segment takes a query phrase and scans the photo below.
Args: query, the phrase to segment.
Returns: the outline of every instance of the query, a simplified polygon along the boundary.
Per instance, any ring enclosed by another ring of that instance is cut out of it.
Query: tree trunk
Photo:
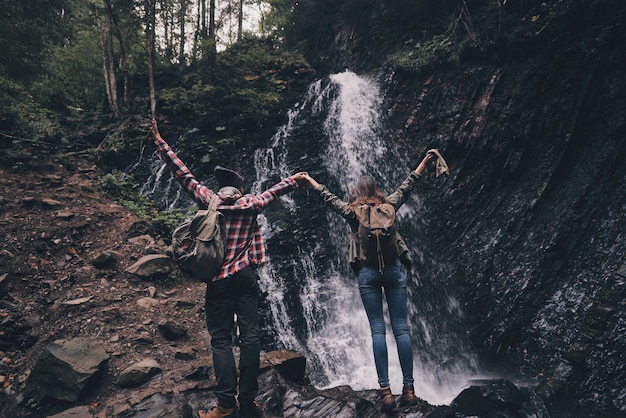
[[[155,32],[156,10],[156,0],[145,0],[144,5],[145,9],[146,41],[146,48],[148,56],[148,74],[149,80],[150,110],[152,119],[156,117],[156,108],[155,87],[154,78],[155,56]]]
[[[243,6],[244,0],[239,0],[238,3],[238,25],[237,40],[239,41],[242,39],[243,35]]]
[[[209,5],[209,23],[208,44],[206,50],[208,57],[208,62],[210,66],[215,65],[217,52],[216,49],[216,24],[215,20],[216,4],[216,0],[210,0]]]
[[[209,31],[208,35],[209,39],[215,41],[216,37],[216,24],[215,20],[216,4],[216,0],[210,0],[209,5]]]
[[[186,37],[185,26],[188,0],[180,0],[179,18],[180,32],[179,55],[179,65],[183,66],[186,62],[185,53],[185,43]]]
[[[206,39],[208,35],[207,17],[207,13],[206,0],[200,0],[201,16],[201,39]]]
[[[102,59],[103,73],[105,84],[105,88],[110,109],[116,117],[120,117],[117,95],[117,81],[114,62],[113,44],[112,40],[110,16],[106,13],[101,19],[97,7],[95,10],[102,52]]]
[[[130,87],[130,73],[127,64],[127,51],[125,39],[123,37],[110,0],[105,0],[105,5],[107,9],[107,12],[111,19],[113,33],[118,42],[120,55],[119,58],[119,64],[118,66],[122,74],[123,80],[123,93],[122,104],[125,105],[128,103],[128,94]]]

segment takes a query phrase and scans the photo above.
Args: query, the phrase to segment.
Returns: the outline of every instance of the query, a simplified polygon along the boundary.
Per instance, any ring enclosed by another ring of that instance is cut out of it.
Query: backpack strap
[[[216,211],[218,205],[220,200],[218,195],[215,192],[211,197],[209,202],[208,209],[202,211],[202,216],[206,217],[210,215],[211,213]],[[195,228],[190,228],[190,242],[198,236],[197,230],[198,226],[200,226],[202,222],[198,222]],[[200,211],[197,212],[200,213]]]
[[[216,194],[218,193],[213,193],[213,194],[210,199],[209,204],[209,209],[212,211],[216,211],[220,200],[218,195]]]
[[[377,260],[378,262],[379,271],[382,275],[385,264],[380,241],[380,235],[375,233],[376,243]],[[380,211],[380,207],[376,204],[376,210],[380,220],[386,233],[388,229],[385,223]],[[371,210],[372,206],[368,204],[368,217],[370,236],[371,234]]]
[[[367,206],[368,210],[368,217],[367,215],[368,223],[368,237],[371,237],[371,205],[368,204]]]
[[[382,212],[380,208],[380,206],[376,206],[377,212],[382,225],[385,231],[385,233],[388,233],[389,226],[385,222],[385,221],[381,213]]]

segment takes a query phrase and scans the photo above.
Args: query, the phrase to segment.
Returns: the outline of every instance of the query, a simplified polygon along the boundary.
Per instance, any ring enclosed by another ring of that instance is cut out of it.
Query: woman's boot
[[[396,407],[395,399],[391,392],[390,386],[378,388],[378,392],[382,399],[381,412],[388,412],[392,410]]]
[[[399,402],[400,406],[412,406],[417,404],[417,397],[416,397],[413,385],[408,385],[410,386],[404,386],[403,389],[401,398]]]

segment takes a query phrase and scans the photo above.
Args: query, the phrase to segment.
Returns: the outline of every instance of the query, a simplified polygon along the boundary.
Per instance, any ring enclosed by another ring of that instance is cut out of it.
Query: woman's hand
[[[434,153],[429,151],[430,152],[427,152],[425,156],[418,166],[415,170],[415,174],[421,175],[425,168],[429,160],[432,159],[435,154]]]
[[[293,180],[297,182],[299,182],[306,179],[307,172],[299,172],[297,173],[292,175],[291,178]]]

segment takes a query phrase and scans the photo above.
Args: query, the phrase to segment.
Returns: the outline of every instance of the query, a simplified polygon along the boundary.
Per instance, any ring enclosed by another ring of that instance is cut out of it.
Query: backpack
[[[182,223],[175,229],[172,235],[171,254],[172,259],[177,262],[183,270],[193,275],[202,281],[208,282],[217,274],[224,260],[226,239],[225,230],[224,215],[216,209],[220,198],[215,193],[211,198],[207,209],[198,210],[193,218]]]
[[[382,203],[378,204],[368,204],[357,206],[354,211],[359,224],[356,233],[359,255],[362,262],[366,265],[372,267],[378,267],[381,274],[386,263],[389,263],[398,257],[398,249],[395,241],[397,233],[395,218],[396,212],[393,206],[388,203]]]

